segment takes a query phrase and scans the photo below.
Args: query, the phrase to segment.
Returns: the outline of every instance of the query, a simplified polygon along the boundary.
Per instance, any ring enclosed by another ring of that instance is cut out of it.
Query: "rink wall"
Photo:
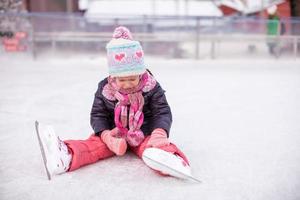
[[[285,25],[285,33],[272,36],[266,35],[266,28],[267,20],[253,17],[194,17],[172,16],[122,16],[114,17],[106,15],[90,18],[85,17],[81,15],[70,15],[59,13],[54,14],[52,13],[11,14],[5,13],[0,15],[0,51],[2,55],[9,54],[28,54],[36,58],[44,54],[63,55],[67,53],[74,55],[82,54],[86,55],[105,54],[105,45],[111,39],[111,35],[114,28],[119,25],[124,25],[130,28],[134,35],[135,39],[140,40],[147,55],[168,58],[214,59],[265,58],[299,58],[300,54],[300,36],[297,30],[300,28],[300,20],[295,18],[283,18],[280,23]],[[276,55],[269,53],[268,44],[270,41],[277,44]]]

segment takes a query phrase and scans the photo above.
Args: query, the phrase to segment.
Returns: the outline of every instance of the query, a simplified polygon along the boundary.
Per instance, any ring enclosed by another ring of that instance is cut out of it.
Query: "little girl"
[[[90,120],[94,133],[87,140],[71,140],[61,141],[55,134],[51,127],[39,125],[38,130],[41,141],[42,151],[47,172],[49,179],[53,175],[75,170],[81,167],[115,155],[120,156],[124,155],[128,149],[135,153],[138,157],[142,158],[146,148],[155,148],[157,151],[149,151],[148,156],[155,158],[151,155],[161,151],[170,158],[174,164],[190,170],[188,161],[185,156],[168,138],[172,121],[172,116],[171,111],[165,96],[164,91],[150,72],[146,70],[144,62],[144,54],[141,46],[138,41],[134,41],[130,32],[126,27],[117,27],[114,32],[112,40],[106,46],[107,51],[109,76],[100,82],[97,89],[92,107]],[[150,167],[161,174],[174,175],[167,170],[145,161]]]

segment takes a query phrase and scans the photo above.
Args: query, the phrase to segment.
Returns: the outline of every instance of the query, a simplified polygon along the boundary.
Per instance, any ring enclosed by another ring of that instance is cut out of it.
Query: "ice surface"
[[[105,59],[71,58],[39,58],[35,61],[25,57],[16,57],[12,56],[0,56],[0,199],[115,199],[125,199],[138,200],[142,199],[231,200],[293,200],[300,199],[300,60],[245,60],[228,61],[159,60],[148,58],[149,67],[166,91],[167,98],[172,108],[174,120],[171,132],[171,140],[181,148],[190,160],[194,174],[202,180],[202,185],[167,177],[161,177],[144,165],[142,161],[129,152],[123,157],[114,157],[56,177],[52,181],[48,181],[34,130],[34,120],[52,124],[62,139],[86,139],[92,132],[89,123],[89,113],[98,81],[107,75]]]

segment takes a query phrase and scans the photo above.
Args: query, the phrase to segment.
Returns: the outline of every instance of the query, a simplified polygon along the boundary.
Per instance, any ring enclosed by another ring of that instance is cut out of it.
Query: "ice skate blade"
[[[37,121],[35,121],[35,127],[38,140],[42,156],[43,160],[44,166],[45,167],[48,179],[49,180],[51,180],[51,176],[49,171],[47,167],[47,161],[45,153],[45,150],[42,143],[39,131],[39,122]]]

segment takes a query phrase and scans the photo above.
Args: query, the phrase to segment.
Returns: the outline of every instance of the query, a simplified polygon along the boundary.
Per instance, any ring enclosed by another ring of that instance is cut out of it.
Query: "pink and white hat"
[[[134,41],[130,32],[126,27],[120,26],[115,29],[112,40],[106,45],[109,71],[109,75],[113,77],[120,77],[138,75],[143,74],[146,70],[144,63],[144,55],[141,44],[137,41]]]

